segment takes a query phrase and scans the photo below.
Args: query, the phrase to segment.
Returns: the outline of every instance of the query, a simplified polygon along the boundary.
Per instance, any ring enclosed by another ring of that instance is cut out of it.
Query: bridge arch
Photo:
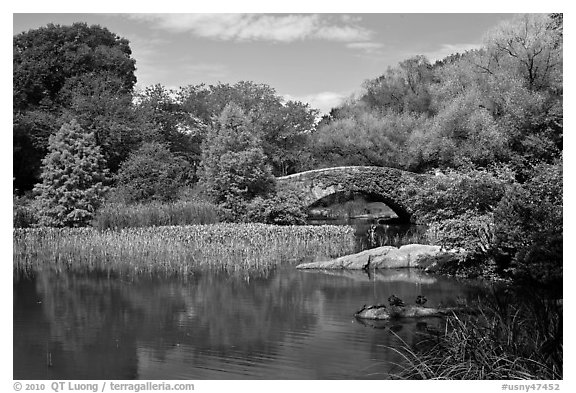
[[[399,223],[410,223],[411,212],[407,211],[404,206],[399,204],[394,200],[384,195],[369,192],[359,191],[352,192],[338,191],[328,195],[317,200],[308,206],[311,210],[316,209],[321,209],[334,203],[341,203],[354,200],[360,198],[364,200],[369,205],[375,202],[379,202],[383,203],[391,209],[396,215]]]
[[[369,195],[372,200],[385,203],[397,214],[400,221],[411,222],[412,210],[408,203],[405,187],[410,184],[417,184],[424,181],[426,175],[421,175],[393,168],[383,167],[357,166],[346,166],[321,169],[298,173],[291,175],[277,178],[277,192],[290,189],[298,194],[302,201],[308,206],[312,206],[323,199],[332,195],[340,193],[357,193]]]

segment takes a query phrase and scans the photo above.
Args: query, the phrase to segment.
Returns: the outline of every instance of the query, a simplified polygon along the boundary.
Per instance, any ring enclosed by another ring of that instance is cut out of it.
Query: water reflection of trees
[[[129,379],[148,376],[149,365],[176,362],[183,363],[181,374],[190,376],[190,370],[209,361],[217,363],[222,360],[231,367],[227,359],[242,359],[268,368],[269,359],[283,359],[292,365],[284,369],[278,363],[268,376],[282,375],[287,378],[385,377],[387,372],[393,371],[392,363],[402,360],[388,348],[399,346],[399,338],[412,345],[428,334],[435,320],[427,323],[405,322],[387,325],[382,330],[363,326],[353,319],[353,312],[365,304],[384,302],[391,293],[411,302],[419,294],[426,294],[431,305],[453,302],[455,292],[461,291],[463,287],[451,280],[426,280],[403,272],[397,277],[391,272],[381,274],[377,279],[353,275],[341,275],[290,271],[263,277],[246,277],[215,273],[195,275],[185,280],[142,278],[128,282],[117,279],[74,277],[65,275],[41,274],[31,281],[22,280],[14,284],[14,379],[36,378]],[[473,289],[465,289],[465,296],[473,297]],[[198,374],[218,379],[222,374]],[[46,354],[51,354],[52,366],[48,367]],[[146,358],[146,365],[139,364],[143,353]],[[173,375],[169,369],[160,378]],[[338,375],[334,374],[338,367],[343,368]]]
[[[14,378],[110,378],[127,379],[137,377],[137,347],[146,346],[160,359],[175,345],[186,345],[200,353],[207,351],[225,356],[231,350],[247,353],[274,354],[277,345],[288,331],[305,331],[317,321],[314,311],[304,299],[311,290],[292,275],[279,275],[270,280],[262,279],[245,280],[231,277],[209,274],[193,277],[185,282],[148,279],[126,282],[115,280],[43,274],[31,281],[20,281],[14,285],[15,352],[14,359]],[[47,366],[48,353],[52,360],[52,367]]]
[[[136,377],[135,340],[131,326],[137,326],[136,315],[129,310],[122,297],[107,280],[77,280],[62,276],[57,277],[39,276],[29,281],[20,281],[14,284],[14,379],[55,379],[59,378],[96,379],[106,378],[129,379]]]

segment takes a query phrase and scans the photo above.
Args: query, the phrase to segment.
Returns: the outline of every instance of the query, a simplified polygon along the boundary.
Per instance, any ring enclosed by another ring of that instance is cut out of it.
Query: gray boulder
[[[300,264],[295,268],[302,269],[348,269],[352,270],[371,269],[401,268],[418,267],[418,260],[421,256],[428,255],[435,255],[440,252],[440,246],[414,244],[399,247],[385,246],[363,251],[359,253],[344,256],[328,261],[315,262]]]

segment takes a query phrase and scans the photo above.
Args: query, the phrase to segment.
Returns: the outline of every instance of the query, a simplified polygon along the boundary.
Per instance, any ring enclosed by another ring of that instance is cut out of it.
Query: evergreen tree
[[[266,163],[266,157],[263,151],[261,139],[258,130],[251,129],[252,124],[249,119],[236,104],[228,104],[222,112],[215,126],[208,133],[203,145],[202,180],[214,202],[221,205],[229,220],[241,220],[246,212],[246,204],[256,196],[267,194],[273,188],[274,180],[270,168]]]
[[[39,194],[38,198],[40,210],[40,225],[61,227],[66,226],[78,227],[88,224],[92,218],[95,211],[103,200],[103,195],[107,188],[104,184],[107,173],[103,157],[97,144],[93,133],[85,133],[76,121],[72,121],[62,126],[58,132],[49,138],[48,154],[42,161],[41,183],[37,185],[36,190]]]

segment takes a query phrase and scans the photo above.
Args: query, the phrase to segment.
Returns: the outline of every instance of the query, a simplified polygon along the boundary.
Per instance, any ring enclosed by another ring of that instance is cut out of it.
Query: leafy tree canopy
[[[102,72],[113,74],[121,79],[123,92],[130,92],[136,81],[135,72],[135,60],[131,58],[131,52],[128,41],[97,25],[89,26],[85,23],[75,23],[70,26],[62,26],[53,24],[16,35],[13,40],[13,57],[14,109],[21,110],[34,106],[50,107],[67,105],[61,94],[61,90],[66,86],[70,87],[72,78],[85,74]]]
[[[154,200],[165,201],[175,200],[178,196],[178,191],[188,185],[191,175],[190,164],[183,159],[176,156],[164,145],[156,142],[145,143],[128,158],[121,166],[117,175],[118,194],[128,203],[146,202]]]
[[[259,131],[252,128],[253,124],[238,105],[231,103],[226,106],[219,117],[215,126],[210,129],[204,141],[202,161],[202,181],[215,203],[220,204],[225,211],[228,219],[240,220],[246,212],[246,203],[257,196],[268,194],[273,187],[273,178],[263,150]]]
[[[41,159],[47,152],[48,138],[72,118],[76,119],[84,129],[94,132],[98,143],[102,148],[110,169],[116,170],[120,160],[126,158],[126,147],[133,148],[129,136],[135,133],[127,124],[135,124],[128,114],[130,109],[132,89],[135,83],[135,60],[131,58],[131,51],[127,40],[119,37],[105,28],[96,25],[90,26],[84,23],[76,23],[70,26],[50,25],[16,35],[13,39],[13,79],[14,187],[21,191],[29,190],[39,179]],[[116,144],[123,134],[123,143]]]
[[[296,172],[302,169],[302,157],[310,134],[315,127],[317,111],[298,101],[284,101],[273,88],[265,84],[258,84],[246,81],[242,81],[233,85],[220,83],[216,85],[204,86],[205,85],[190,86],[180,89],[177,95],[183,111],[189,114],[189,118],[196,122],[191,128],[201,133],[207,129],[201,125],[214,125],[218,120],[220,115],[228,104],[232,103],[248,115],[251,123],[251,128],[260,132],[259,136],[263,142],[262,146],[272,168],[274,175],[280,176]]]

